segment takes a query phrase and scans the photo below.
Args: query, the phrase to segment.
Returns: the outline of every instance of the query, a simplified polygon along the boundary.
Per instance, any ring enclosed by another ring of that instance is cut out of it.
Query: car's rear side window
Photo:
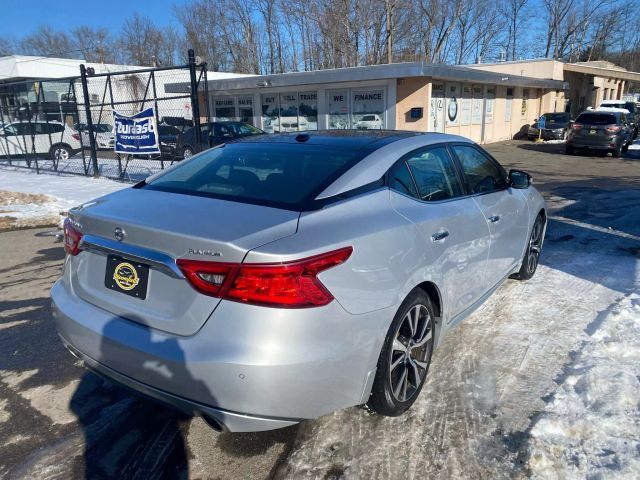
[[[453,163],[445,147],[438,147],[415,151],[407,159],[407,163],[415,180],[417,186],[420,199],[424,201],[439,201],[457,197],[462,195],[462,189],[458,181]]]
[[[265,143],[247,143],[241,142],[226,145],[209,151],[188,161],[147,184],[142,188],[262,204],[297,210],[303,209],[305,204],[311,201],[326,187],[362,158],[363,153],[331,149],[325,146],[305,144]]]
[[[485,193],[505,189],[508,185],[506,175],[501,167],[487,155],[471,145],[453,145],[452,148],[459,160],[466,178],[471,194]]]
[[[417,198],[419,197],[414,181],[410,173],[407,165],[405,161],[401,161],[394,166],[388,173],[388,184],[391,189],[409,196]]]
[[[615,124],[617,123],[615,115],[611,114],[583,113],[576,118],[576,123],[580,124],[597,125],[602,125]]]

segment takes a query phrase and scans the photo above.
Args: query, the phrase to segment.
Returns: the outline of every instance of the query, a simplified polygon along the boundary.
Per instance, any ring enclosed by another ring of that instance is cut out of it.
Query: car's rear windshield
[[[581,113],[576,120],[576,123],[579,123],[595,125],[617,124],[616,116],[612,114],[592,113]]]
[[[546,122],[551,123],[565,123],[569,122],[570,118],[569,114],[563,113],[546,113],[548,114],[544,114],[545,120]]]
[[[225,145],[206,152],[180,165],[142,187],[148,189],[252,203],[300,211],[305,210],[317,195],[364,156],[364,152],[332,149],[324,145],[273,143],[250,143],[240,142]]]

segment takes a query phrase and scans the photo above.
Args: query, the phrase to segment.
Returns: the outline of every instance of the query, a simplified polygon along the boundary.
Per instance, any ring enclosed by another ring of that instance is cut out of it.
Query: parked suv
[[[35,153],[47,156],[52,159],[59,160],[65,160],[81,149],[80,135],[64,123],[49,121],[51,122],[36,121],[26,122],[22,121],[10,123],[0,128],[0,157],[19,157]]]
[[[625,109],[630,113],[627,116],[627,120],[629,124],[633,127],[633,139],[637,138],[640,125],[640,110],[637,106],[635,102],[630,101],[618,100],[608,100],[603,102],[602,102],[598,108],[600,110],[607,108]]]
[[[209,142],[209,137],[211,137],[211,146],[219,145],[235,139],[241,138],[254,135],[264,134],[265,132],[247,123],[231,121],[226,121],[222,122],[212,122],[209,124],[202,124],[200,127],[200,138],[196,138],[196,131],[194,126],[178,136],[177,151],[183,158],[187,158],[204,149],[208,148]]]
[[[571,131],[567,139],[566,148],[566,154],[574,154],[577,149],[596,150],[604,152],[611,152],[613,156],[620,157],[633,140],[633,130],[627,120],[626,114],[618,111],[588,111],[580,114],[572,125]]]

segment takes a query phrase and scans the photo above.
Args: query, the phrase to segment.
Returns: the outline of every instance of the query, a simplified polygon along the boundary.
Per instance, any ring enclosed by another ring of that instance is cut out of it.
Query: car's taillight
[[[574,123],[573,125],[572,123],[572,129],[575,130],[579,130],[584,126],[581,124]]]
[[[322,306],[331,302],[334,297],[320,281],[317,277],[319,273],[342,263],[348,259],[353,251],[352,247],[346,247],[341,249],[295,261],[272,264],[232,264],[179,259],[177,263],[193,287],[204,294],[249,304],[289,308],[302,308]]]
[[[75,133],[71,135],[74,140],[79,141],[80,141],[80,135],[76,133]]]
[[[239,265],[235,264],[213,262],[182,259],[178,259],[176,263],[187,279],[195,289],[204,294],[217,297],[221,296],[221,290],[226,281],[230,278],[230,274],[238,269]]]
[[[609,125],[604,128],[609,132],[614,133],[615,133],[619,132],[621,129],[621,127],[617,125]]]
[[[82,239],[83,234],[78,229],[73,226],[72,222],[69,218],[65,218],[63,226],[64,236],[64,247],[66,252],[71,255],[76,256],[80,251],[79,246]]]

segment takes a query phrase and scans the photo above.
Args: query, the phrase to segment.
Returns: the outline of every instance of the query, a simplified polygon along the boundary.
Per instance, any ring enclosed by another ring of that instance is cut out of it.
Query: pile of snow
[[[111,180],[69,175],[46,173],[37,174],[31,170],[18,170],[7,167],[0,169],[0,192],[4,192],[0,197],[0,225],[19,227],[42,225],[59,223],[62,217],[70,208],[87,202],[93,199],[130,186],[131,185]]]
[[[556,391],[551,402],[531,431],[529,467],[534,476],[541,478],[640,478],[640,294],[631,294],[623,299],[604,319],[603,323],[591,336],[571,367],[566,378]]]

